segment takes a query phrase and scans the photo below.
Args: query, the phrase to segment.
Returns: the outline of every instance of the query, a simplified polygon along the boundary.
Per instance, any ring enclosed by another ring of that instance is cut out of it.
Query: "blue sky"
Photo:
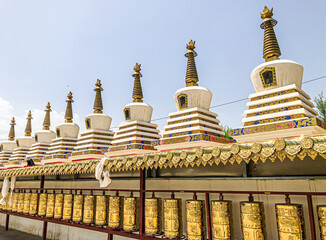
[[[76,122],[84,129],[83,117],[92,112],[94,93],[94,85],[97,78],[102,80],[104,90],[103,95],[104,111],[113,118],[112,126],[116,126],[123,121],[123,107],[131,101],[133,79],[132,75],[135,62],[142,63],[144,101],[154,108],[153,119],[167,117],[168,113],[176,110],[172,95],[185,84],[186,59],[184,56],[186,43],[191,39],[195,40],[198,56],[196,60],[200,85],[208,88],[213,92],[212,106],[247,97],[254,91],[250,78],[251,71],[263,61],[262,55],[263,31],[259,26],[261,22],[260,13],[265,5],[274,7],[274,18],[279,22],[275,29],[282,53],[281,58],[296,61],[304,66],[304,81],[326,75],[326,20],[324,16],[326,1],[260,1],[217,1],[168,0],[144,1],[76,0],[62,1],[26,0],[4,1],[0,0],[0,82],[0,138],[6,137],[9,129],[9,119],[14,115],[17,119],[17,135],[23,134],[26,112],[30,109],[34,112],[33,131],[41,128],[43,113],[46,103],[50,100],[53,110],[53,125],[62,122],[66,96],[69,90],[73,92],[74,98],[73,110],[76,115]],[[211,109],[218,114],[222,124],[234,128],[242,126],[241,120],[246,101]],[[320,91],[326,90],[326,78],[302,86],[313,99]],[[161,130],[167,120],[155,121]]]

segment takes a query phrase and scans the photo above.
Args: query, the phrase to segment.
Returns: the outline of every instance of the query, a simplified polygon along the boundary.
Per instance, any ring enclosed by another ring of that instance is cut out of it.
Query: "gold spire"
[[[67,97],[67,101],[66,99],[67,105],[65,115],[65,122],[68,123],[72,123],[73,117],[72,104],[73,100],[72,99],[73,97],[71,92],[70,91]]]
[[[26,117],[27,121],[27,122],[25,130],[25,136],[31,136],[32,128],[31,123],[32,115],[30,110],[28,113],[27,119]]]
[[[188,50],[185,55],[188,58],[186,76],[186,86],[198,86],[197,81],[198,83],[198,78],[196,66],[194,57],[195,58],[197,55],[198,54],[194,51],[195,47],[195,41],[190,40],[186,47]]]
[[[277,40],[273,27],[277,24],[276,20],[272,18],[273,14],[273,8],[270,9],[265,6],[263,12],[262,14],[261,12],[261,18],[264,19],[260,26],[264,31],[264,39],[263,58],[264,58],[266,62],[278,59],[280,55],[281,57],[281,53]]]
[[[96,86],[94,90],[95,92],[96,90],[95,102],[94,100],[94,105],[93,110],[94,108],[94,113],[103,113],[103,106],[101,94],[101,91],[103,91],[103,88],[101,87],[102,83],[101,85],[101,80],[97,79]]]
[[[52,111],[51,108],[50,104],[48,101],[45,111],[46,112],[45,117],[43,123],[43,130],[49,130],[50,128],[50,112]]]
[[[142,97],[143,99],[143,94],[141,84],[140,77],[142,77],[142,74],[140,73],[141,69],[141,64],[136,63],[135,68],[134,66],[134,71],[135,71],[132,76],[135,78],[134,81],[133,95],[132,96],[134,100],[132,101],[135,102],[143,102]]]
[[[13,117],[10,124],[10,126],[11,124],[9,133],[8,138],[8,140],[14,140],[15,138],[15,132],[14,125],[16,125],[15,122],[15,118]]]

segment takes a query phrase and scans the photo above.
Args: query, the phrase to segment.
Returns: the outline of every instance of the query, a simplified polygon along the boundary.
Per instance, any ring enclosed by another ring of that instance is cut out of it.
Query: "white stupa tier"
[[[8,163],[9,159],[11,156],[14,150],[15,149],[17,148],[17,144],[16,141],[12,140],[8,140],[1,143],[0,160],[0,168],[5,166],[6,163]]]
[[[17,146],[17,148],[15,148],[7,164],[8,165],[18,165],[22,164],[26,157],[33,143],[35,142],[33,137],[27,136],[23,136],[25,137],[21,137],[16,140]]]
[[[89,159],[91,155],[98,154],[102,154],[108,151],[109,147],[111,146],[111,142],[113,139],[114,133],[110,129],[112,118],[104,114],[98,113],[94,113],[89,115],[85,119],[86,131],[81,133],[73,152],[69,159],[79,159],[82,157],[79,155],[85,155],[86,158]],[[97,155],[98,158],[102,155]]]
[[[151,151],[155,150],[152,143],[160,139],[159,131],[156,124],[150,123],[153,109],[150,105],[142,102],[134,102],[125,106],[124,111],[125,118],[125,122],[119,125],[119,129],[116,133],[112,142],[112,146],[109,150],[109,155],[113,155],[118,154],[119,151],[132,150],[131,152],[136,153],[140,153],[146,151]]]
[[[303,71],[303,67],[297,63],[287,60],[274,60],[261,64],[252,71],[251,77],[256,93],[249,95],[250,102],[246,104],[248,108],[244,113],[246,117],[241,121],[244,123],[244,128],[230,130],[230,135],[239,141],[247,141],[300,136],[307,136],[315,134],[321,134],[326,133],[325,127],[317,117],[318,113],[314,110],[314,106],[308,94],[301,90]]]
[[[35,143],[32,145],[28,154],[26,157],[26,161],[27,160],[31,159],[37,165],[45,155],[48,151],[53,139],[57,136],[56,135],[53,131],[49,130],[42,130],[35,133]]]

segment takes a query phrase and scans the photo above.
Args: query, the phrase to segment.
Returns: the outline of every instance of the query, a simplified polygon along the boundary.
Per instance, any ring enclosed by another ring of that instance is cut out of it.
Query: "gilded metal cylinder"
[[[148,235],[153,235],[160,234],[162,230],[161,223],[161,218],[162,214],[161,212],[162,206],[162,202],[160,198],[149,198],[145,199],[145,234]]]
[[[62,219],[66,221],[68,221],[72,219],[72,205],[73,195],[71,194],[66,194],[64,195],[63,210],[63,215]]]
[[[39,197],[39,201],[38,214],[40,216],[45,216],[46,214],[47,204],[47,200],[48,194],[46,193],[41,193]]]
[[[123,211],[123,230],[126,231],[138,231],[139,227],[139,198],[131,197],[126,197],[124,198]]]
[[[107,222],[107,216],[108,200],[107,196],[103,196],[105,195],[101,196],[96,196],[96,203],[95,220],[95,224],[101,226],[105,225]]]
[[[19,213],[23,213],[24,207],[24,198],[25,194],[23,193],[19,193],[18,200],[18,205],[17,212]]]
[[[74,195],[73,212],[73,221],[76,222],[81,222],[83,218],[82,219],[83,211],[83,202],[84,196],[82,195]]]
[[[122,198],[119,196],[110,196],[109,198],[109,202],[108,219],[108,227],[111,228],[120,228],[122,224],[121,225],[122,217]]]
[[[6,198],[6,210],[8,211],[12,211],[12,203],[10,203],[11,194],[9,192]]]
[[[63,196],[64,198],[63,194],[56,194],[55,197],[55,201],[54,214],[54,218],[57,219],[61,219],[63,214]]]
[[[164,234],[165,238],[173,239],[178,238],[180,238],[182,234],[182,224],[181,219],[182,221],[181,210],[182,210],[181,203],[181,199],[164,199],[164,211]]]
[[[48,194],[47,201],[46,216],[46,217],[53,218],[54,214],[55,197],[55,195],[53,194]]]
[[[279,239],[284,239],[303,240],[307,238],[305,238],[304,223],[303,212],[302,205],[300,204],[275,204],[278,231]]]
[[[205,230],[203,222],[203,202],[199,200],[187,200],[186,203],[186,225],[187,239],[190,240],[201,240],[205,239]]]
[[[13,201],[12,210],[13,212],[17,212],[18,205],[18,201],[19,193],[13,193]]]
[[[3,206],[4,205],[0,204],[0,210],[3,210]],[[2,199],[2,194],[0,192],[0,199]]]
[[[24,197],[24,201],[23,212],[24,214],[28,214],[29,212],[30,205],[31,193],[25,193]]]
[[[212,236],[213,240],[231,240],[232,234],[232,218],[231,220],[232,212],[232,202],[230,201],[213,201],[211,202],[211,206]]]
[[[263,203],[261,202],[240,202],[240,210],[241,218],[242,232],[243,240],[252,240],[256,239],[263,240],[265,239],[265,232],[263,207]]]
[[[37,214],[38,200],[38,193],[32,193],[31,196],[30,203],[29,214],[31,215],[35,215]]]
[[[94,205],[95,196],[91,195],[84,197],[84,205],[83,218],[83,222],[86,224],[90,224],[94,223],[94,213],[95,203]]]
[[[320,236],[321,240],[326,240],[326,205],[320,205],[322,206],[317,206],[317,210],[319,223],[320,231]]]

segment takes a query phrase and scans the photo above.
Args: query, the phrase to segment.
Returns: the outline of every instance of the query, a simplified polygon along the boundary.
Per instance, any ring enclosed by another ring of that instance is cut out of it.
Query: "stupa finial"
[[[26,117],[27,121],[27,122],[25,130],[25,136],[31,136],[32,128],[31,122],[32,116],[31,111],[29,111],[28,114],[27,119]]]
[[[186,47],[188,50],[185,55],[188,59],[187,63],[186,78],[186,86],[198,86],[197,81],[198,83],[198,76],[195,62],[195,58],[197,55],[198,54],[194,51],[195,47],[195,41],[190,40]]]
[[[260,13],[263,20],[263,21],[260,26],[264,31],[264,38],[263,57],[266,62],[278,59],[280,55],[281,57],[281,53],[277,40],[273,27],[277,24],[276,20],[272,18],[273,14],[273,8],[269,9],[269,8],[265,6],[263,12],[264,13]]]
[[[140,77],[142,77],[142,74],[140,73],[141,69],[141,64],[136,63],[135,68],[134,66],[134,71],[135,71],[132,76],[134,77],[134,85],[132,99],[133,97],[133,102],[143,102],[143,94],[141,84]]]
[[[73,95],[72,97],[72,92],[69,92],[69,93],[67,97],[67,101],[66,99],[67,105],[65,115],[65,122],[68,123],[72,123],[73,117],[72,105],[73,99],[72,101]]]
[[[49,130],[50,128],[50,113],[52,110],[51,111],[51,106],[49,102],[48,101],[45,111],[46,112],[45,117],[43,123],[43,130]]]
[[[94,108],[94,113],[103,113],[103,106],[101,94],[101,91],[103,91],[102,84],[101,85],[101,80],[97,79],[97,81],[95,85],[96,86],[94,90],[96,93],[94,104],[93,110]]]
[[[15,122],[15,118],[13,117],[10,124],[10,126],[11,124],[9,133],[8,138],[8,140],[12,140],[12,142],[15,138],[15,131],[14,126],[16,125]]]

